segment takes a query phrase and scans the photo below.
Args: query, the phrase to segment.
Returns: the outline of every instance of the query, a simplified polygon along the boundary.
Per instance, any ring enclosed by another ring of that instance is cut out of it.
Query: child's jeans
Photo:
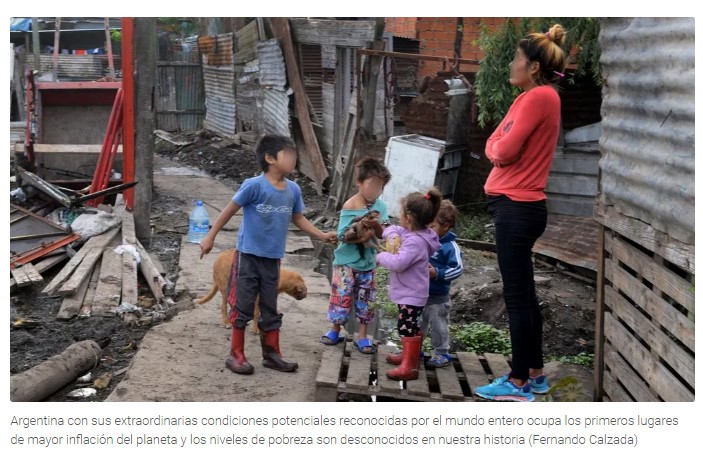
[[[359,271],[347,266],[334,266],[333,270],[327,320],[336,325],[347,325],[352,304],[354,302],[355,316],[360,324],[369,324],[374,318],[373,304],[376,300],[375,269],[367,271]]]
[[[426,333],[431,330],[431,341],[435,354],[449,354],[450,347],[449,328],[449,322],[451,306],[451,301],[448,294],[443,295],[430,295],[427,304],[423,310],[420,325],[421,330]]]

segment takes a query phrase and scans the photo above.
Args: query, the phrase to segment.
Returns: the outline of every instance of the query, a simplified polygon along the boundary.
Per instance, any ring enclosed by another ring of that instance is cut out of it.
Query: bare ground
[[[76,340],[95,339],[103,348],[103,358],[93,373],[94,377],[107,372],[114,373],[127,367],[139,346],[140,341],[152,325],[128,326],[119,318],[92,318],[57,321],[55,317],[61,303],[61,299],[39,299],[38,294],[40,288],[22,288],[13,293],[10,306],[12,319],[23,318],[34,320],[38,326],[30,329],[10,329],[11,355],[11,374],[21,372],[62,351]],[[567,356],[593,352],[595,291],[593,287],[580,281],[538,266],[536,273],[551,280],[537,287],[544,317],[545,351],[546,355]],[[491,253],[464,249],[464,275],[454,284],[458,290],[453,302],[452,322],[457,324],[481,321],[503,329],[508,327],[495,255]],[[240,149],[217,137],[199,136],[195,134],[182,134],[179,138],[193,140],[192,145],[176,146],[160,139],[156,140],[156,152],[160,155],[204,171],[234,190],[245,179],[258,174],[260,170],[253,152]],[[153,195],[152,214],[153,232],[151,242],[147,246],[163,265],[170,281],[175,284],[177,278],[181,236],[187,232],[187,213],[181,209],[182,201],[162,195],[156,190]],[[295,174],[294,178],[302,188],[307,207],[322,214],[327,200],[327,195],[317,195],[311,181],[304,176]],[[113,378],[109,386],[90,400],[103,401],[123,376],[119,375]],[[68,401],[67,392],[82,386],[74,382],[52,397],[49,401]],[[58,268],[44,275],[47,282],[58,272]],[[141,280],[140,292],[148,296],[148,290]]]

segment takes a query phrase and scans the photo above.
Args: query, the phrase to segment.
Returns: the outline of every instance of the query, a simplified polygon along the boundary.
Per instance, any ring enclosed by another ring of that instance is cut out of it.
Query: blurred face
[[[524,53],[522,49],[518,48],[513,59],[510,64],[510,83],[514,86],[521,88],[526,91],[536,86],[535,79],[539,71],[539,62],[530,62]]]
[[[285,174],[289,174],[295,170],[297,159],[297,153],[295,149],[288,148],[284,148],[278,152],[275,160],[269,156],[265,156],[270,165],[274,167],[279,171]]]
[[[443,237],[451,228],[447,225],[442,223],[435,220],[430,224],[430,228],[434,230],[437,234],[439,237]]]
[[[357,181],[356,184],[359,192],[365,200],[369,203],[373,202],[380,196],[383,191],[385,185],[382,179],[373,175],[372,177],[368,178],[361,182]]]

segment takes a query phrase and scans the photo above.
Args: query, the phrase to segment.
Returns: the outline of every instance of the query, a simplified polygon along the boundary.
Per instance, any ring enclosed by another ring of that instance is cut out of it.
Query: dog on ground
[[[213,267],[213,286],[208,294],[194,301],[198,304],[204,304],[213,298],[219,290],[222,298],[221,305],[221,317],[223,325],[227,328],[231,328],[231,323],[229,322],[227,308],[227,289],[232,267],[235,250],[225,250],[218,255]],[[294,271],[283,268],[281,267],[278,286],[278,293],[285,293],[298,300],[306,298],[307,294],[307,287],[304,280],[300,274]],[[256,334],[259,334],[258,321],[260,316],[259,301],[258,296],[255,305],[252,331]]]

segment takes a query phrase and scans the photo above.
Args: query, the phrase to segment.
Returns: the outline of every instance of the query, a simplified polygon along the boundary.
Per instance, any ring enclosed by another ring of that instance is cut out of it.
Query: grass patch
[[[497,353],[505,355],[511,353],[511,343],[508,331],[498,329],[488,324],[481,322],[474,322],[466,325],[450,325],[450,337],[457,345],[467,351],[479,354],[490,353]]]
[[[486,229],[486,225],[493,223],[490,215],[487,211],[485,205],[479,205],[471,208],[460,209],[458,213],[456,224],[454,230],[459,238],[470,240],[489,242],[494,242],[494,237],[490,229]]]
[[[559,356],[551,355],[546,357],[546,361],[558,361],[565,364],[573,364],[592,369],[594,365],[594,354],[582,352],[575,356]]]

